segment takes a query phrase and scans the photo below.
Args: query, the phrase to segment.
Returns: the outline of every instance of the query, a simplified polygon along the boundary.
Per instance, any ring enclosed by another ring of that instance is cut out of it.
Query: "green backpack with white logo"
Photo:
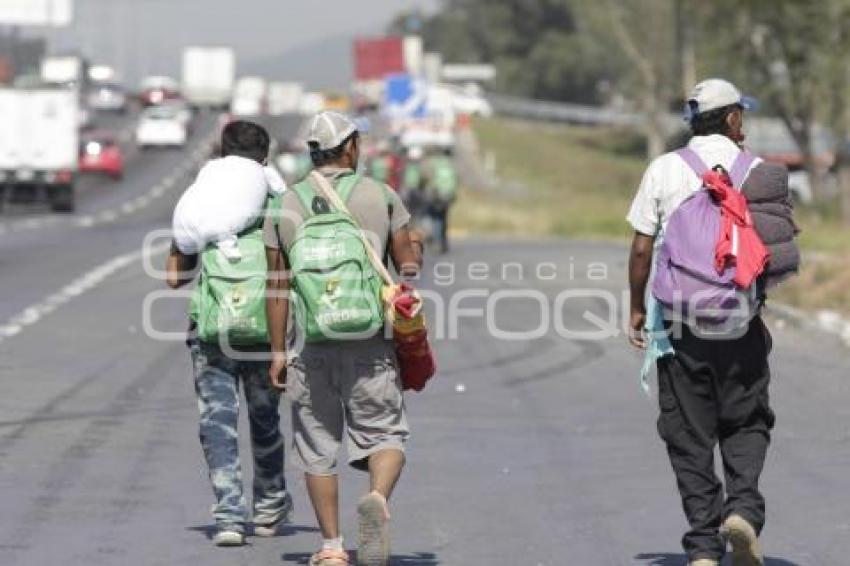
[[[454,165],[448,157],[441,156],[434,158],[431,165],[432,169],[432,184],[438,197],[445,202],[451,202],[455,200],[457,194],[458,184],[458,178]]]
[[[380,295],[382,284],[380,277],[370,262],[366,248],[360,237],[360,228],[350,215],[332,208],[325,198],[319,198],[309,178],[293,188],[306,214],[304,222],[298,227],[292,242],[287,251],[293,282],[296,322],[303,331],[306,342],[365,338],[373,335],[384,326],[384,311]],[[337,192],[343,202],[347,201],[361,178],[358,174],[344,176],[338,183]]]
[[[269,344],[265,304],[267,271],[267,260],[261,225],[255,225],[239,235],[237,243],[242,258],[237,260],[228,260],[215,245],[208,246],[201,254],[201,274],[190,304],[190,316],[196,323],[198,337],[201,341],[236,346],[251,346]]]

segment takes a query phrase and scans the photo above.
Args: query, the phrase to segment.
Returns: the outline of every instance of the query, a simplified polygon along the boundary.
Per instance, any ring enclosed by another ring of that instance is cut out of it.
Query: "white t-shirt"
[[[701,188],[702,182],[685,161],[674,152],[670,152],[657,158],[648,166],[626,219],[636,231],[649,236],[656,236],[662,231],[671,215],[685,199]],[[693,136],[688,145],[704,162],[709,168],[720,165],[729,170],[742,149],[728,137],[718,134],[705,136]],[[756,158],[751,165],[750,170],[762,161]]]

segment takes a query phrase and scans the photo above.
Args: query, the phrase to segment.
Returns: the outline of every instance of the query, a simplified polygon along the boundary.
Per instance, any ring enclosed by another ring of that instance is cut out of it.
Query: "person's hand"
[[[273,352],[269,372],[269,376],[271,384],[274,388],[281,390],[286,390],[287,370],[287,361],[285,352]]]
[[[646,320],[646,315],[645,311],[632,309],[630,317],[629,332],[629,341],[632,346],[641,350],[646,349],[647,345],[646,337],[644,332],[644,328]]]

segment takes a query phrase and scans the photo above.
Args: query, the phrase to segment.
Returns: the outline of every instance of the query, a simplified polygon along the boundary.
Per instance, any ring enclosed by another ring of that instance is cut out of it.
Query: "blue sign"
[[[408,74],[389,75],[385,80],[385,110],[388,115],[397,118],[422,118],[426,116],[427,108],[427,83]]]

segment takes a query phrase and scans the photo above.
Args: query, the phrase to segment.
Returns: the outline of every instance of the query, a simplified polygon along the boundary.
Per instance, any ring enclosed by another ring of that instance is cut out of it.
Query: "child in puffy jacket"
[[[266,165],[270,142],[268,133],[259,125],[244,121],[234,121],[225,127],[222,134],[222,157],[210,161],[202,168],[193,184],[184,192],[175,208],[172,224],[174,241],[180,252],[189,255],[200,253],[210,244],[215,244],[228,259],[235,260],[240,258],[237,242],[237,235],[257,222],[264,212],[268,197],[278,195],[287,189],[285,183],[276,170]]]

